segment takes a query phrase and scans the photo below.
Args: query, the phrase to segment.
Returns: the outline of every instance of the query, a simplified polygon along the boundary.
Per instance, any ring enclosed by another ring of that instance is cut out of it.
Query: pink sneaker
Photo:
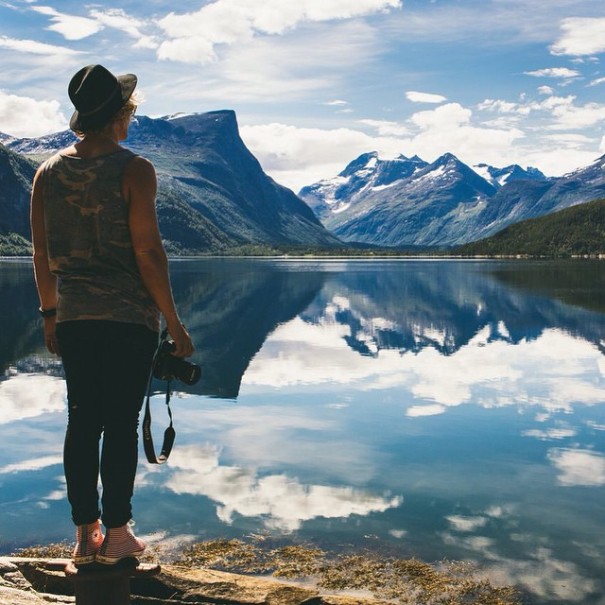
[[[75,566],[88,564],[94,562],[97,553],[102,545],[104,538],[101,528],[100,522],[97,520],[95,523],[77,526],[76,533],[76,544],[73,553],[73,558]]]
[[[126,558],[135,557],[143,553],[145,549],[145,543],[134,535],[129,525],[125,525],[117,528],[106,528],[106,535],[100,550],[97,552],[95,560],[102,564],[113,565]]]

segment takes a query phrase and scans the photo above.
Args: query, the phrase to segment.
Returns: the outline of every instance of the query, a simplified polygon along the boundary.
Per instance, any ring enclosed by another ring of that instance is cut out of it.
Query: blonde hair
[[[135,91],[118,111],[111,116],[103,125],[88,129],[85,131],[75,131],[75,133],[79,138],[83,138],[86,134],[93,133],[103,133],[112,123],[131,117],[135,112],[140,101],[140,98],[136,91]]]

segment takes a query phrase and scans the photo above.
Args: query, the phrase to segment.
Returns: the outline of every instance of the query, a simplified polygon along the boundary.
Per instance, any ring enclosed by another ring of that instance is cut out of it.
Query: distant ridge
[[[419,246],[447,248],[472,242],[492,235],[511,224],[605,196],[605,155],[590,165],[563,176],[550,178],[533,167],[523,168],[514,164],[499,169],[482,163],[470,167],[450,153],[444,154],[430,164],[417,157],[409,158],[401,156],[392,160],[381,159],[376,152],[361,154],[336,176],[302,188],[299,194],[310,206],[326,227],[344,241],[394,247]]]
[[[605,198],[567,208],[542,217],[526,220],[509,226],[493,236],[454,249],[452,253],[473,256],[514,256],[518,255],[556,257],[564,257],[605,254]]]

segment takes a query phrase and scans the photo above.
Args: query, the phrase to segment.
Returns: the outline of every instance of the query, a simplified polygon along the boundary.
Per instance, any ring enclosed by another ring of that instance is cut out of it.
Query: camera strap
[[[144,450],[148,461],[153,464],[162,464],[166,462],[170,454],[175,440],[176,433],[173,427],[173,421],[172,412],[170,407],[171,387],[171,382],[167,380],[165,402],[170,420],[170,424],[166,429],[164,433],[163,443],[159,457],[156,456],[151,430],[151,413],[150,408],[151,390],[153,378],[153,374],[151,370],[150,372],[147,389],[145,412],[142,427],[143,440]],[[161,335],[160,344],[167,338],[167,330],[164,330]],[[153,365],[155,365],[155,356]]]

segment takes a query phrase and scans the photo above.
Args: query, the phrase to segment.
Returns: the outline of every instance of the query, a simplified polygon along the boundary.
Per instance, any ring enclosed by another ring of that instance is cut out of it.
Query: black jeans
[[[138,458],[138,417],[144,398],[153,356],[158,343],[158,334],[143,325],[99,320],[83,320],[57,323],[57,338],[66,378],[68,405],[68,422],[64,447],[64,464],[68,498],[72,511],[72,519],[76,525],[92,523],[100,517],[98,485],[99,471],[102,485],[102,521],[108,527],[118,527],[128,522],[132,515],[131,503]],[[98,450],[102,433],[103,437],[100,459]]]

